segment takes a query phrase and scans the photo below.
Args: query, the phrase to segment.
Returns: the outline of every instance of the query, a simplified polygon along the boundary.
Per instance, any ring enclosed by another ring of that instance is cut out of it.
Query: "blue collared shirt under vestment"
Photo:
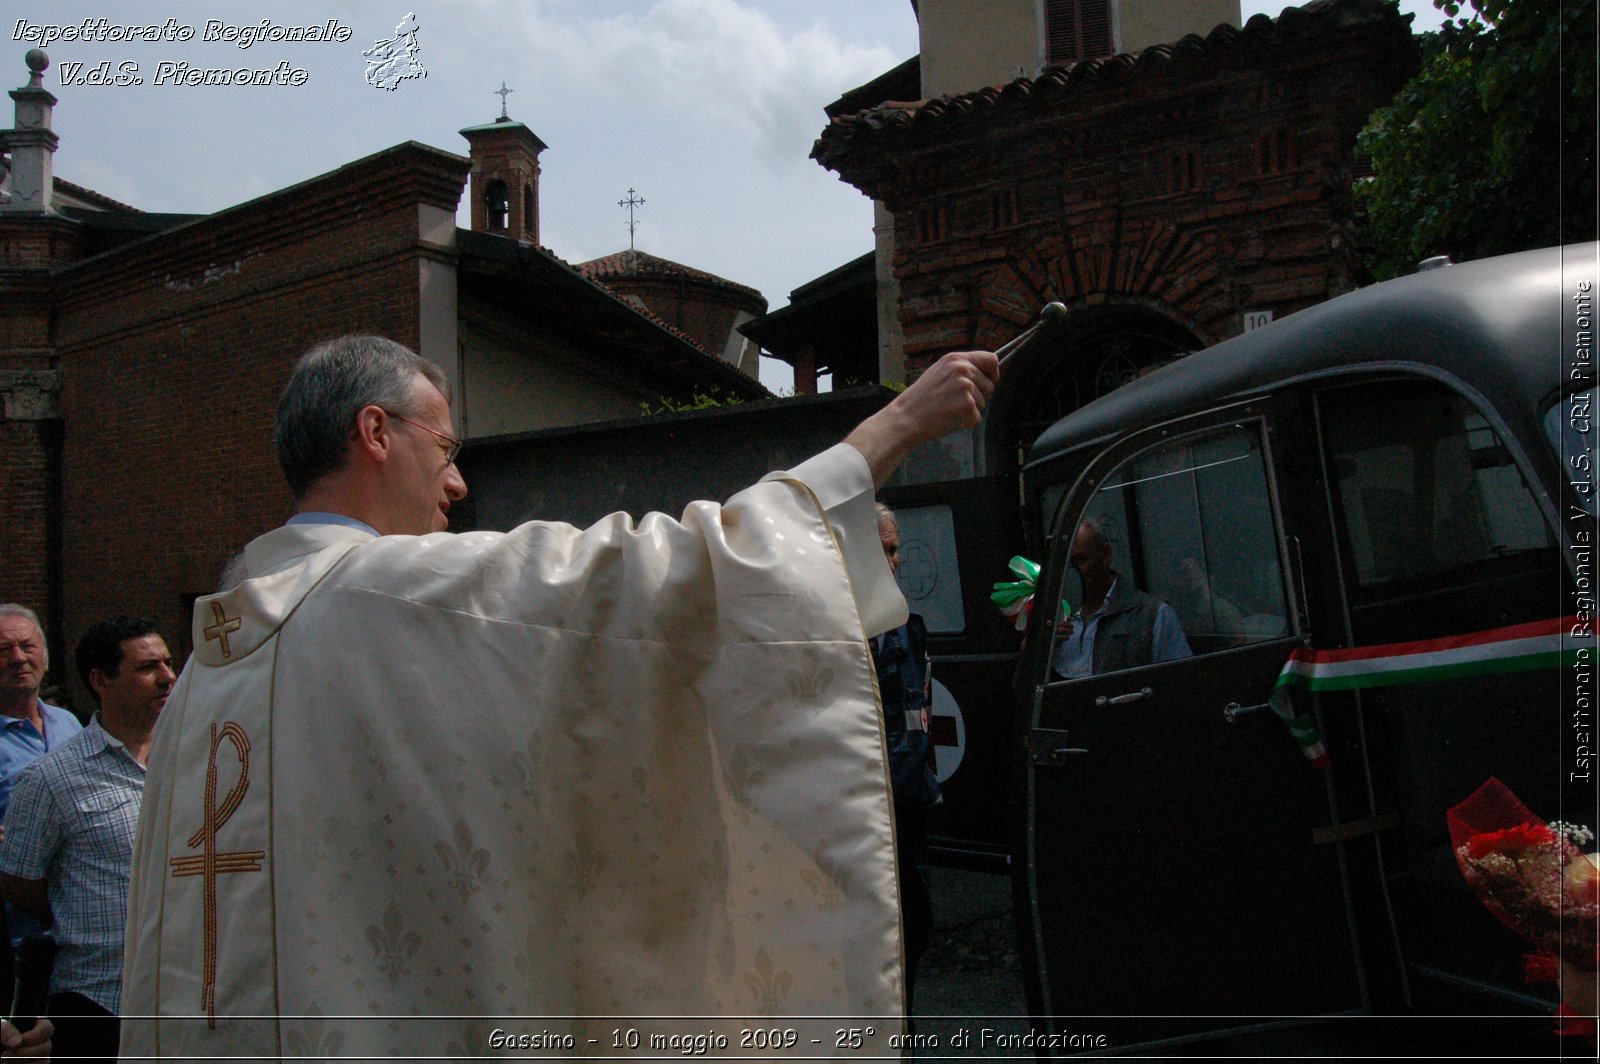
[[[376,529],[364,522],[349,516],[330,512],[313,511],[295,514],[286,521],[285,525],[304,524],[333,524],[356,528],[370,532],[375,536],[379,535]]]

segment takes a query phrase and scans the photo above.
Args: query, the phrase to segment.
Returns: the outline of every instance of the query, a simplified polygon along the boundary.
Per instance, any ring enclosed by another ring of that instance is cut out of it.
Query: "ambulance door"
[[[1560,627],[1569,582],[1550,519],[1554,511],[1488,405],[1437,379],[1391,377],[1315,388],[1300,423],[1314,427],[1328,541],[1306,543],[1312,579],[1342,611],[1318,626],[1317,649],[1340,648],[1347,657],[1344,690],[1318,695],[1333,748],[1334,773],[1348,809],[1360,808],[1380,830],[1349,845],[1378,989],[1397,959],[1400,978],[1379,1004],[1435,1012],[1511,1012],[1549,1008],[1521,979],[1525,943],[1491,917],[1467,888],[1450,847],[1445,813],[1493,775],[1542,816],[1588,821],[1593,801],[1563,805],[1562,746],[1574,683],[1552,655],[1528,655],[1530,636]],[[1384,937],[1397,938],[1397,956],[1376,946]],[[1372,878],[1382,879],[1382,898],[1368,894]]]
[[[1113,661],[1084,675],[1066,640],[1028,658],[1035,689],[1026,774],[1028,913],[1036,1009],[1064,1031],[1073,1017],[1120,1017],[1128,1022],[1122,1046],[1243,1027],[1254,1019],[1357,1010],[1364,1002],[1337,847],[1325,844],[1336,824],[1325,776],[1266,702],[1279,672],[1304,635],[1300,561],[1281,520],[1271,404],[1262,401],[1146,430],[1097,457],[1067,491],[1055,519],[1045,601],[1083,594],[1066,561],[1079,523],[1092,518],[1110,541],[1118,584],[1164,599],[1169,614],[1149,662]],[[1034,624],[1029,639],[1050,638],[1051,626]],[[1170,635],[1172,617],[1181,625],[1182,645]]]

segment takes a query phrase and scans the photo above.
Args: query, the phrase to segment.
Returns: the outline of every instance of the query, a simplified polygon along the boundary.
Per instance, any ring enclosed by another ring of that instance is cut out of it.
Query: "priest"
[[[445,382],[438,369],[390,340],[353,335],[318,347],[300,360],[279,407],[276,448],[298,510],[288,523],[250,543],[228,589],[196,603],[192,655],[156,728],[135,848],[124,976],[124,1057],[476,1055],[505,1048],[587,1055],[704,1045],[722,1055],[861,1054],[837,1029],[871,1028],[880,1047],[898,1027],[904,993],[891,816],[869,637],[903,623],[907,612],[877,540],[873,493],[915,446],[976,423],[1000,372],[990,352],[951,353],[835,447],[720,504],[693,503],[680,518],[614,515],[587,529],[534,521],[506,533],[445,534],[447,509],[465,495]]]

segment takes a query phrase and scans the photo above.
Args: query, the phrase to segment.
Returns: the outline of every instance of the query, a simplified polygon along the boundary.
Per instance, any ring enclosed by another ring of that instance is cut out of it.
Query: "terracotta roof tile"
[[[1048,67],[1037,75],[956,95],[909,102],[890,101],[856,113],[833,117],[813,146],[811,157],[830,169],[857,145],[892,131],[940,128],[965,116],[1003,107],[1018,107],[1060,92],[1087,92],[1104,85],[1174,67],[1223,61],[1242,51],[1292,44],[1337,30],[1399,17],[1388,0],[1313,0],[1301,7],[1285,8],[1276,19],[1258,13],[1238,29],[1224,22],[1203,37],[1192,33],[1176,42],[1151,46],[1135,54],[1123,54]]]
[[[764,298],[758,290],[698,269],[637,250],[624,250],[579,264],[574,268],[586,276],[599,281],[627,278],[650,279],[659,278],[693,280],[752,295],[764,302]]]

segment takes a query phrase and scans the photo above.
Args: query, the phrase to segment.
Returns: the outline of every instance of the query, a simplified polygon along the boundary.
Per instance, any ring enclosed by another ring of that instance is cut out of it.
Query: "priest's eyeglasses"
[[[387,415],[398,420],[422,429],[438,438],[446,444],[445,452],[447,465],[453,464],[463,445],[464,441],[392,411],[384,410]]]

